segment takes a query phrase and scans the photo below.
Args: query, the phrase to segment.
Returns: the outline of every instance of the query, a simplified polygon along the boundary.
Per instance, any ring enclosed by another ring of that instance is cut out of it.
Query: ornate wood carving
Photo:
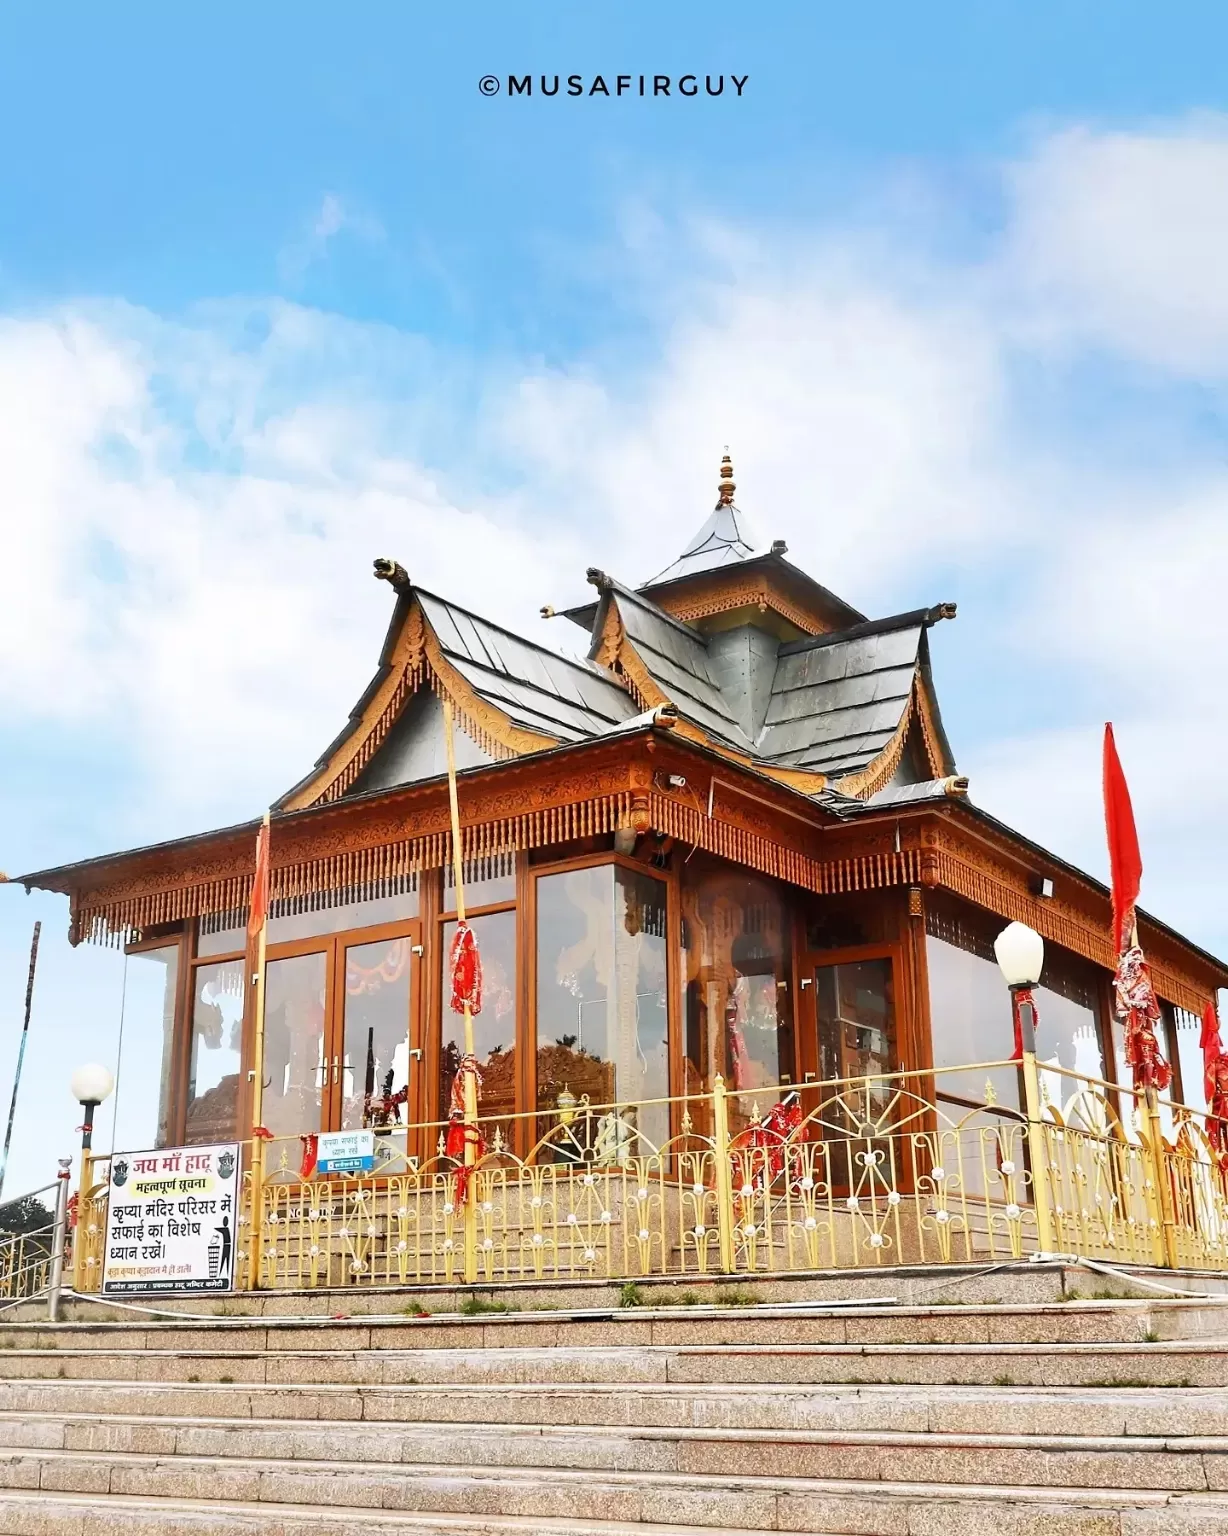
[[[516,726],[504,713],[482,698],[446,659],[418,601],[412,601],[394,646],[388,674],[364,710],[361,719],[312,780],[287,803],[286,809],[295,810],[339,799],[350,789],[380,748],[406,704],[425,682],[453,703],[459,726],[492,757],[499,761],[558,745],[557,738]]]
[[[770,572],[754,571],[745,573],[715,573],[705,581],[692,580],[675,593],[667,589],[651,595],[657,605],[682,622],[692,622],[747,607],[755,607],[774,611],[803,634],[812,635],[831,632],[835,627],[830,613],[822,606],[788,591],[783,583]]]

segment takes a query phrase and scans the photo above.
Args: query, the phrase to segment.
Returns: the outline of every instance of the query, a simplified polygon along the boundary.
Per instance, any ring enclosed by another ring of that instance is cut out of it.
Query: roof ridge
[[[956,603],[944,602],[928,608],[920,608],[875,620],[868,620],[845,629],[807,637],[781,645],[777,656],[789,656],[851,640],[911,627],[927,628],[943,619],[956,617]]]
[[[600,593],[610,592],[627,599],[648,611],[671,628],[707,651],[708,639],[698,631],[683,623],[637,590],[629,587],[595,567],[590,567],[586,574],[589,581]]]
[[[408,590],[417,595],[427,597],[441,605],[545,655],[595,676],[604,681],[614,681],[613,676],[608,670],[598,666],[589,659],[570,655],[563,651],[554,649],[513,630],[423,587],[415,585]],[[493,672],[499,669],[487,668]]]

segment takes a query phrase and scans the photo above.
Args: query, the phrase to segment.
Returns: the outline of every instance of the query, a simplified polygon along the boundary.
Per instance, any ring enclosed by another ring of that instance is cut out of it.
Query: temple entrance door
[[[897,1070],[895,983],[899,958],[892,948],[880,948],[804,954],[799,965],[803,1002],[799,1011],[802,1028],[803,1106],[806,1115],[818,1113],[814,1132],[832,1145],[832,1183],[845,1191],[859,1182],[859,1156],[872,1148],[894,1159],[894,1151],[872,1134],[876,1129],[889,1138],[898,1088],[888,1077]]]
[[[330,1072],[330,1128],[341,1130],[393,1127],[389,1134],[398,1151],[406,1150],[405,1128],[412,1118],[411,1069],[422,1053],[411,1054],[420,951],[420,924],[399,924],[396,931],[377,938],[362,934],[362,942],[339,941],[335,986],[335,1024]]]
[[[381,1110],[387,1125],[402,1127],[397,1144],[404,1149],[404,1127],[411,1116],[407,1098],[411,1063],[411,1035],[419,967],[419,922],[409,921],[284,945],[268,963],[266,983],[263,1122],[276,1138],[288,1138],[323,1131],[364,1128],[379,1119],[367,1106]]]

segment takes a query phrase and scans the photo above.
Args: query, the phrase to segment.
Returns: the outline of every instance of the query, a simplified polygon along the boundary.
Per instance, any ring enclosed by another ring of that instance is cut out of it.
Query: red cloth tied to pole
[[[259,936],[268,915],[270,887],[270,832],[269,819],[266,814],[258,833],[255,860],[255,873],[253,883],[247,931],[250,938],[254,940]]]
[[[1022,1064],[1024,1051],[1022,1006],[1026,1005],[1031,1008],[1034,1029],[1039,1023],[1039,1017],[1033,993],[1030,988],[1020,987],[1012,990],[1012,1007],[1014,1026],[1014,1050],[1011,1060]]]
[[[1171,1068],[1162,1056],[1154,1028],[1162,1015],[1142,950],[1136,945],[1122,952],[1114,981],[1117,1013],[1125,1022],[1125,1058],[1133,1073],[1134,1090],[1153,1088],[1163,1091],[1171,1082]]]
[[[302,1145],[302,1153],[299,1174],[300,1178],[304,1180],[310,1179],[316,1170],[318,1155],[318,1133],[305,1133],[300,1135],[300,1141]]]
[[[462,1015],[467,1009],[473,1017],[480,1013],[482,1002],[482,971],[477,939],[467,922],[458,922],[451,949],[449,962],[452,981],[451,1007],[454,1012]]]
[[[731,1169],[735,1184],[735,1192],[746,1184],[757,1189],[763,1187],[765,1170],[770,1185],[784,1169],[786,1146],[793,1141],[802,1142],[809,1138],[802,1124],[803,1116],[800,1102],[795,1098],[790,1102],[777,1102],[762,1121],[754,1122],[734,1137],[730,1145]],[[759,1170],[755,1171],[753,1154],[756,1150],[764,1153]]]
[[[456,1205],[463,1206],[468,1196],[472,1168],[485,1154],[485,1140],[480,1124],[465,1122],[465,1094],[466,1078],[473,1076],[475,1101],[480,1098],[482,1075],[476,1057],[470,1054],[462,1058],[452,1083],[450,1099],[449,1122],[445,1140],[445,1156],[460,1163],[456,1175]],[[467,1164],[465,1154],[468,1147],[473,1147],[472,1165]]]
[[[1200,1041],[1204,1065],[1204,1090],[1208,1108],[1207,1139],[1220,1158],[1222,1167],[1228,1168],[1228,1056],[1223,1049],[1214,1005],[1209,1001],[1204,1008]]]

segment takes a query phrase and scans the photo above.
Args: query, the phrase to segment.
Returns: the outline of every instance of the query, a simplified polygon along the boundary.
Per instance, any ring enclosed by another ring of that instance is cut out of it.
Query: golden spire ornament
[[[721,462],[718,506],[732,506],[736,486],[733,477],[733,472],[730,455],[727,447]]]

